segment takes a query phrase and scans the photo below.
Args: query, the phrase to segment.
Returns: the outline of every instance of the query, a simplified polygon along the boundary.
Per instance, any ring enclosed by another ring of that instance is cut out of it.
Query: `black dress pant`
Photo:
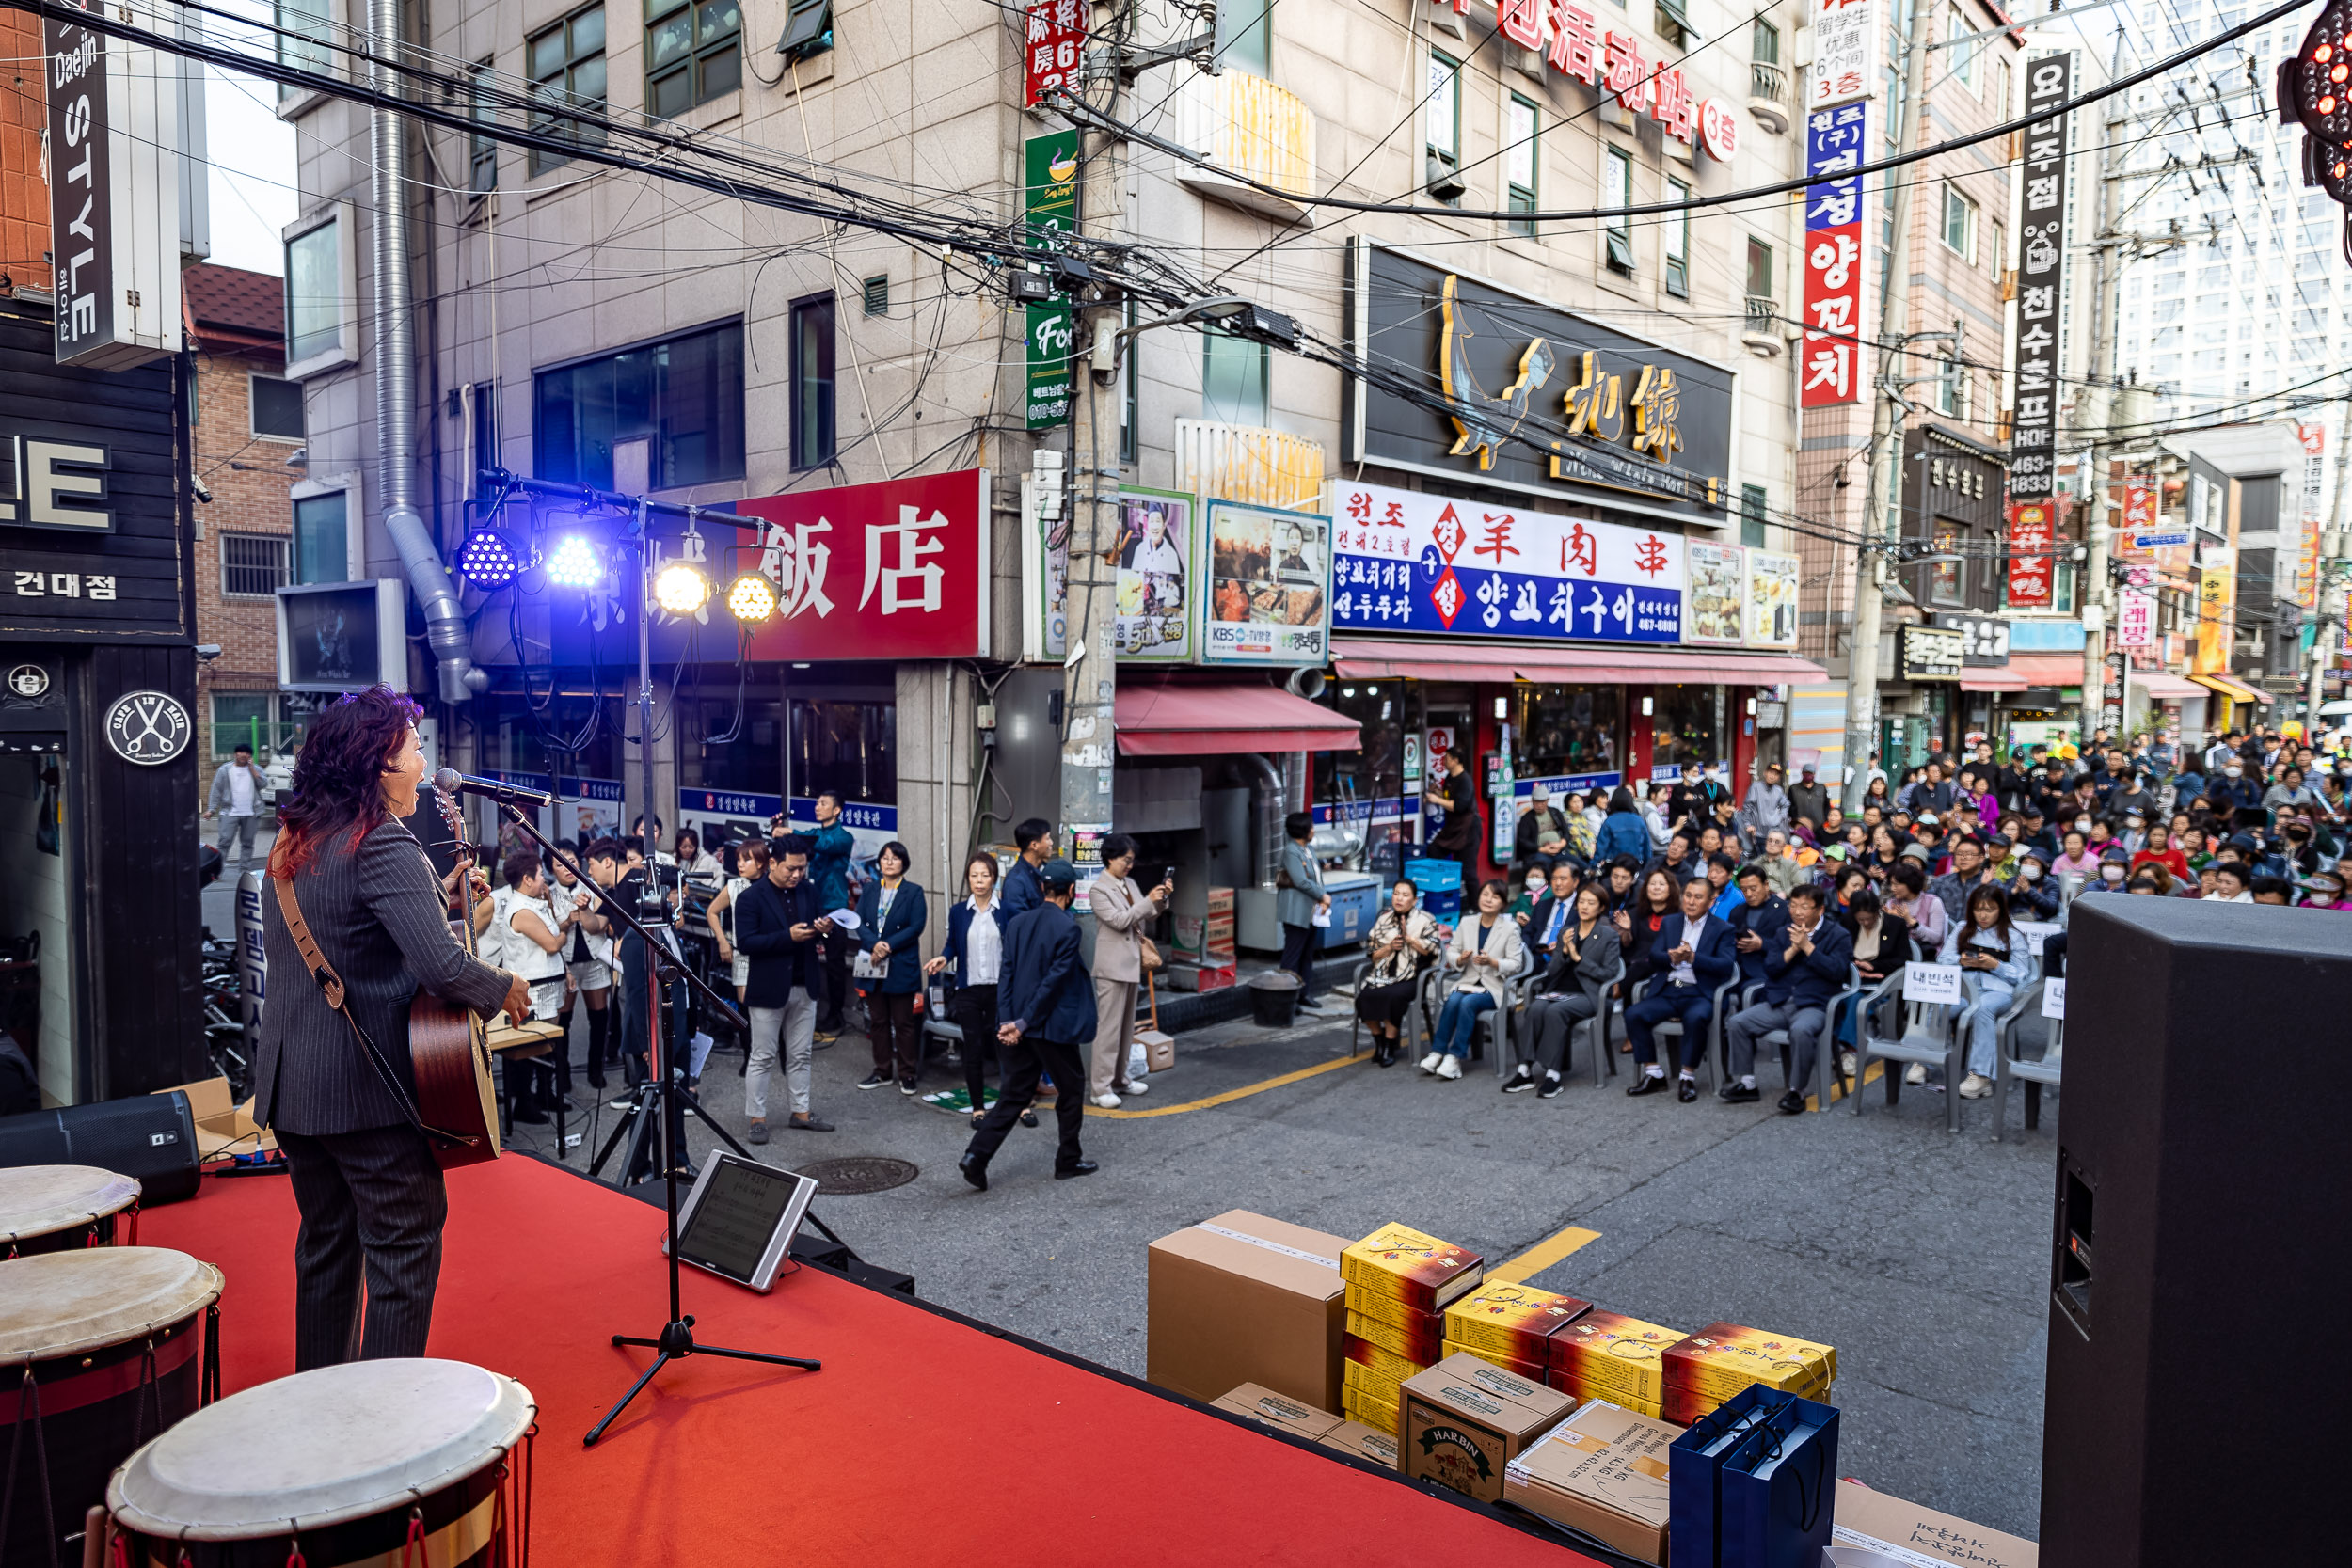
[[[423,1133],[409,1125],[315,1136],[278,1130],[301,1218],[296,1246],[295,1370],[302,1371],[359,1359],[421,1357],[425,1354],[439,1268],[447,1201],[443,1177]]]
[[[1297,975],[1300,981],[1298,1002],[1302,1006],[1313,999],[1313,967],[1319,929],[1311,926],[1301,927],[1284,923],[1281,927],[1284,939],[1279,966]]]
[[[815,1028],[820,1033],[836,1035],[844,1029],[843,1003],[850,990],[850,963],[851,939],[844,932],[834,931],[821,939],[822,965],[826,982],[820,1012]]]
[[[1010,1044],[997,1042],[1002,1070],[999,1096],[970,1140],[967,1153],[984,1163],[993,1156],[1021,1113],[1034,1102],[1041,1073],[1050,1072],[1060,1090],[1055,1104],[1059,1139],[1056,1158],[1056,1170],[1069,1170],[1081,1161],[1080,1132],[1084,1115],[1083,1086],[1089,1079],[1087,1067],[1081,1045],[1025,1036]]]
[[[997,988],[993,985],[958,988],[949,998],[949,1014],[961,1034],[961,1055],[972,1108],[977,1111],[984,1105],[986,1065],[996,1047],[994,1036],[997,1025]]]

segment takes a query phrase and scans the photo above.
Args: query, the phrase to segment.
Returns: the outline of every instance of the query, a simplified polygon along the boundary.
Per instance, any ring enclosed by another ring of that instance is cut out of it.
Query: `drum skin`
[[[142,1189],[135,1179],[91,1165],[36,1165],[0,1168],[0,1259],[114,1243],[119,1214],[135,1208]]]
[[[45,1449],[59,1560],[78,1561],[81,1548],[62,1540],[82,1530],[86,1511],[103,1502],[108,1476],[129,1453],[199,1407],[201,1381],[199,1321],[220,1295],[220,1271],[180,1253],[151,1248],[78,1248],[0,1262],[0,1451],[18,1440],[20,1418],[26,1428],[15,1502],[0,1549],[0,1562],[46,1563],[50,1559],[32,1443]],[[33,1371],[35,1398],[25,1399],[21,1380],[26,1366]]]

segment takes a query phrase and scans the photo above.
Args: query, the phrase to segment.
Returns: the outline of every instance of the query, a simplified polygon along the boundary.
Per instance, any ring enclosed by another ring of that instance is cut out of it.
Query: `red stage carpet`
[[[659,1210],[522,1157],[453,1173],[451,1216],[431,1352],[516,1376],[539,1402],[533,1560],[553,1568],[584,1564],[854,1563],[869,1568],[914,1564],[1380,1563],[1590,1564],[1590,1560],[1457,1506],[810,1268],[786,1277],[767,1298],[689,1270],[686,1307],[707,1342],[821,1358],[819,1373],[697,1358],[669,1368],[592,1450],[579,1440],[653,1354],[611,1346],[611,1333],[657,1334],[667,1310]],[[141,1242],[184,1251],[224,1269],[224,1386],[229,1392],[292,1372],[294,1202],[282,1178],[207,1180],[200,1197],[141,1214]],[[920,1285],[921,1259],[876,1259],[914,1270]]]

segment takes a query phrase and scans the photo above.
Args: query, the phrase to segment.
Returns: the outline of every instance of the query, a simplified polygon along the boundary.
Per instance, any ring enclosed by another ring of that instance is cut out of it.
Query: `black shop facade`
[[[1679,777],[1689,765],[1716,770],[1737,799],[1761,764],[1782,758],[1792,691],[1824,673],[1796,656],[1798,559],[1741,542],[1743,517],[1760,537],[1764,493],[1737,476],[1739,372],[1576,315],[1412,253],[1357,240],[1349,251],[1350,346],[1375,363],[1418,367],[1450,412],[1391,386],[1356,378],[1343,388],[1343,472],[1328,488],[1334,528],[1333,660],[1324,702],[1360,725],[1361,750],[1333,755],[1316,776],[1317,816],[1360,824],[1378,871],[1433,835],[1438,818],[1422,802],[1448,751],[1461,753],[1477,788],[1489,875],[1509,864],[1512,829],[1541,785],[1554,801]]]
[[[110,372],[57,364],[49,306],[21,294],[0,298],[0,1021],[32,1059],[45,1102],[76,1103],[144,1093],[205,1075],[199,998],[199,779],[193,719],[196,696],[186,372],[177,357]]]

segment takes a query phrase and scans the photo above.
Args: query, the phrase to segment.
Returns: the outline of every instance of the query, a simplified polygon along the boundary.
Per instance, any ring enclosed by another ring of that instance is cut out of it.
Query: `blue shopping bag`
[[[1749,1428],[1722,1462],[1719,1478],[1719,1568],[1820,1568],[1830,1536],[1834,1511],[1829,1497],[1836,1479],[1836,1445],[1839,1413],[1835,1407],[1789,1395],[1783,1403]]]
[[[1724,1459],[1742,1443],[1756,1426],[1793,1396],[1753,1384],[1684,1432],[1669,1449],[1669,1561],[1677,1568],[1715,1568],[1719,1558],[1719,1477]]]

